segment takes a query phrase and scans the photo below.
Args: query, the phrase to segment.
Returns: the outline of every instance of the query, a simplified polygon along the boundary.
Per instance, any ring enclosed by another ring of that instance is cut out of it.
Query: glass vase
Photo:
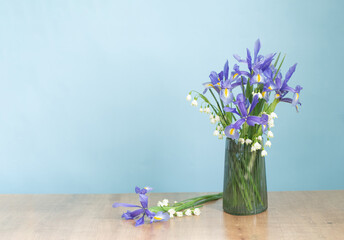
[[[267,192],[265,162],[265,157],[261,157],[261,150],[251,152],[251,144],[242,144],[235,140],[228,138],[226,139],[225,156],[224,181],[223,196],[223,208],[225,212],[235,215],[249,215],[261,213],[266,210],[268,205]]]

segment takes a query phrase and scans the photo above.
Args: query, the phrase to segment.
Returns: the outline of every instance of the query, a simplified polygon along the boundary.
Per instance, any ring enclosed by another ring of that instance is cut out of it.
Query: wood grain
[[[332,191],[277,192],[269,192],[269,207],[266,212],[251,216],[233,216],[222,212],[222,200],[203,206],[201,216],[174,218],[167,222],[163,222],[134,227],[134,222],[122,220],[120,215],[126,209],[113,209],[111,206],[113,202],[121,202],[137,204],[137,195],[133,194],[84,195],[80,194],[66,195],[0,195],[0,240],[53,240],[73,239],[77,240],[100,239],[196,239],[272,239],[276,240],[291,239],[323,239],[340,240],[344,239],[344,190]],[[149,198],[151,206],[163,198],[167,198],[171,201],[180,200],[207,193],[152,193]]]

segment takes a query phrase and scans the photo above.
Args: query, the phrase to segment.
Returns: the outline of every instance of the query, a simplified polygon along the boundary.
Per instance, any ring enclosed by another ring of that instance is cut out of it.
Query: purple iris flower
[[[221,82],[223,79],[223,71],[222,71],[218,74],[214,71],[212,71],[209,76],[211,82],[202,83],[205,88],[203,92],[204,95],[206,93],[208,89],[213,88],[219,93],[220,92],[220,88]]]
[[[214,71],[211,72],[209,76],[211,82],[202,83],[205,88],[203,92],[204,95],[206,93],[208,89],[213,88],[219,93],[220,93],[222,81],[228,79],[229,69],[229,67],[228,60],[227,60],[224,66],[224,70],[222,71],[218,74]]]
[[[302,90],[302,87],[298,85],[294,90],[292,87],[288,86],[288,82],[295,71],[297,64],[294,64],[293,66],[289,68],[288,72],[286,73],[285,78],[282,83],[282,74],[278,73],[276,77],[275,82],[271,81],[269,81],[269,85],[268,90],[264,86],[264,90],[268,91],[269,90],[273,90],[276,92],[275,97],[276,98],[283,102],[289,103],[296,107],[297,112],[298,110],[298,105],[301,105],[299,98],[300,91]],[[295,93],[294,94],[293,99],[285,97],[289,92]]]
[[[274,78],[276,74],[277,70],[274,66],[275,65],[270,65],[270,67],[266,69],[265,69],[263,73],[265,78],[266,78],[266,83],[270,83],[270,82],[274,83]],[[282,79],[282,75],[280,71],[279,71],[276,77],[277,78]]]
[[[263,73],[271,64],[275,55],[275,53],[266,55],[266,56],[259,55],[259,53],[261,46],[260,41],[258,38],[256,42],[255,41],[254,54],[253,59],[252,59],[250,50],[248,48],[247,51],[247,55],[246,60],[242,59],[239,55],[234,55],[234,58],[238,61],[242,63],[246,63],[250,72],[249,71],[249,76],[252,80],[253,83],[263,83],[265,82],[265,78],[263,74]]]
[[[281,100],[281,101],[288,92],[293,92],[294,94],[296,90],[288,86],[288,82],[292,75],[295,71],[297,64],[294,64],[293,66],[289,68],[288,72],[286,73],[284,81],[282,83],[282,79],[281,75],[276,77],[275,82],[276,83],[270,82],[272,89],[272,90],[276,91],[275,99],[276,98],[277,98]],[[300,91],[302,89],[301,87]]]
[[[247,108],[245,103],[247,102],[243,94],[238,94],[237,99],[238,100],[234,103],[238,106],[240,113],[234,108],[226,107],[225,106],[224,111],[233,113],[237,114],[241,118],[233,124],[230,125],[226,127],[224,131],[227,137],[234,139],[238,139],[239,137],[239,133],[238,131],[245,122],[250,126],[254,126],[255,124],[266,125],[268,120],[268,116],[265,114],[262,115],[262,117],[256,116],[250,116],[251,113],[257,104],[259,100],[257,95],[254,96],[251,105]]]
[[[233,67],[233,69],[232,74],[234,79],[238,76],[243,76],[250,77],[250,73],[249,73],[246,71],[241,71],[239,65],[235,64]],[[244,84],[246,84],[245,82]]]
[[[261,95],[262,93],[263,100],[264,98],[266,102],[269,102],[269,94],[272,90],[272,86],[271,88],[270,84],[265,84],[264,86]]]
[[[297,85],[294,91],[294,94],[293,99],[284,97],[279,99],[281,100],[279,101],[289,103],[293,105],[294,107],[295,105],[295,107],[298,112],[298,105],[302,105],[300,101],[299,100],[299,96],[300,92],[303,88],[301,86]]]
[[[244,71],[240,71],[238,64],[234,66],[234,71],[232,71],[230,77],[229,74],[229,66],[228,59],[224,65],[224,69],[219,74],[214,71],[210,73],[209,77],[211,81],[209,82],[203,83],[204,88],[203,94],[205,94],[206,93],[208,89],[213,88],[219,93],[222,100],[225,104],[226,105],[232,101],[233,97],[231,93],[231,90],[237,86],[241,85],[243,80],[243,84],[247,84],[247,80],[245,77],[239,78],[239,76],[250,76],[250,74],[249,73]]]
[[[232,72],[230,77],[228,80],[229,69],[228,64],[228,60],[225,65],[224,72],[224,79],[221,83],[220,97],[223,102],[225,106],[232,102],[234,97],[232,91],[235,87],[240,86],[247,83],[247,79],[244,77],[240,75],[242,75],[239,70],[236,72],[237,71]]]
[[[273,60],[276,53],[272,53],[262,57],[264,56],[260,56],[256,59],[260,59],[253,65],[252,69],[255,71],[259,70],[264,71],[270,66]]]
[[[265,56],[259,55],[258,55],[260,50],[261,44],[260,46],[260,41],[258,38],[256,42],[255,41],[254,53],[254,57],[251,70],[255,71],[255,72],[259,70],[264,71],[270,66],[276,53],[272,53]],[[248,52],[250,51],[248,50],[247,50]],[[248,64],[250,64],[249,62]]]
[[[261,95],[262,94],[263,97],[267,103],[269,100],[269,96],[271,91],[272,92],[273,90],[277,90],[280,88],[276,85],[280,84],[279,85],[281,88],[281,82],[282,76],[281,72],[278,72],[277,76],[276,74],[277,70],[273,65],[270,65],[270,67],[266,69],[263,73],[264,76],[264,80],[261,82],[259,82],[264,84]],[[257,83],[257,79],[253,79],[251,83],[251,86],[253,83]],[[274,80],[274,79],[276,75],[276,80],[275,81]],[[278,84],[275,84],[275,82],[276,81]],[[279,96],[282,94],[279,92],[280,95]]]
[[[239,66],[236,63],[233,68],[233,71],[231,72],[233,81],[232,82],[233,85],[235,83],[239,85],[243,84],[247,84],[247,79],[245,78],[250,76],[250,74],[249,73],[245,71],[241,71]]]
[[[247,82],[247,80],[245,76],[249,76],[249,73],[244,71],[240,71],[239,65],[235,64],[231,73],[230,81],[233,89],[234,88],[242,84],[246,84]]]
[[[124,218],[128,220],[136,219],[136,223],[135,226],[138,226],[144,224],[144,217],[146,216],[150,219],[150,223],[158,221],[167,221],[170,217],[168,213],[159,212],[157,213],[151,212],[148,208],[148,197],[145,195],[147,192],[152,190],[152,188],[148,187],[142,188],[136,187],[135,190],[136,193],[139,194],[139,198],[141,205],[141,206],[131,204],[121,203],[115,203],[112,205],[114,208],[121,207],[135,207],[140,208],[133,211],[128,211],[122,214],[122,218]],[[142,214],[141,218],[138,216]]]
[[[289,103],[292,104],[293,103],[293,99],[289,98],[281,98],[280,101],[283,102]],[[302,105],[301,102],[297,102],[295,105],[296,110],[298,113],[298,105],[302,106],[300,105]]]
[[[135,192],[138,194],[144,194],[148,193],[148,192],[153,190],[153,188],[147,186],[147,187],[142,188],[142,189],[136,186],[135,188]]]
[[[264,100],[265,98],[266,102],[268,102],[270,93],[271,92],[274,90],[275,86],[274,81],[273,79],[277,70],[275,69],[273,65],[271,65],[270,68],[269,68],[263,72],[265,79],[263,88],[261,93]],[[281,73],[279,72],[276,77],[277,81],[281,81],[280,80],[282,77]]]
[[[151,220],[153,218],[155,214],[152,212],[148,210],[148,198],[147,196],[143,194],[139,194],[140,204],[141,202],[141,207],[137,205],[128,204],[124,203],[115,203],[112,205],[114,208],[119,207],[138,207],[139,209],[132,211],[128,211],[122,215],[122,218],[125,218],[126,220],[137,219],[136,222],[135,226],[138,226],[144,224],[144,218],[146,214]],[[142,215],[139,219],[138,217],[141,213]]]
[[[293,106],[298,106],[296,105],[300,103],[299,100],[299,96],[300,92],[303,88],[299,85],[297,85],[295,89],[295,90],[292,103]]]

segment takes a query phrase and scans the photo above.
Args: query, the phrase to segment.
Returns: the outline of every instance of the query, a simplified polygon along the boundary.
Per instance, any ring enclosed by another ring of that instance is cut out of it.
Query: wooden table
[[[125,209],[112,209],[112,203],[119,202],[138,204],[137,194],[102,194],[80,195],[76,194],[68,195],[0,195],[0,240],[13,240],[40,239],[44,240],[55,239],[93,239],[175,239],[272,239],[276,240],[291,239],[329,239],[333,240],[344,239],[344,191],[340,191],[273,192],[269,192],[269,207],[266,212],[251,216],[233,216],[222,212],[222,200],[207,204],[203,207],[201,216],[194,216],[171,219],[167,222],[161,222],[135,227],[132,220],[127,221],[121,219],[121,214]],[[155,204],[160,200],[167,198],[171,201],[184,199],[207,193],[152,193],[149,197],[151,206]]]

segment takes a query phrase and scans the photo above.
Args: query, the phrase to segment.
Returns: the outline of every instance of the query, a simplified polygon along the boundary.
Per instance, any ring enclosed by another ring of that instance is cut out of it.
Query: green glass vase
[[[225,212],[235,215],[251,215],[260,213],[266,210],[268,205],[266,180],[265,157],[261,157],[261,150],[251,152],[251,144],[242,144],[235,140],[228,138],[226,139],[225,156],[224,178],[223,199],[223,208]]]

